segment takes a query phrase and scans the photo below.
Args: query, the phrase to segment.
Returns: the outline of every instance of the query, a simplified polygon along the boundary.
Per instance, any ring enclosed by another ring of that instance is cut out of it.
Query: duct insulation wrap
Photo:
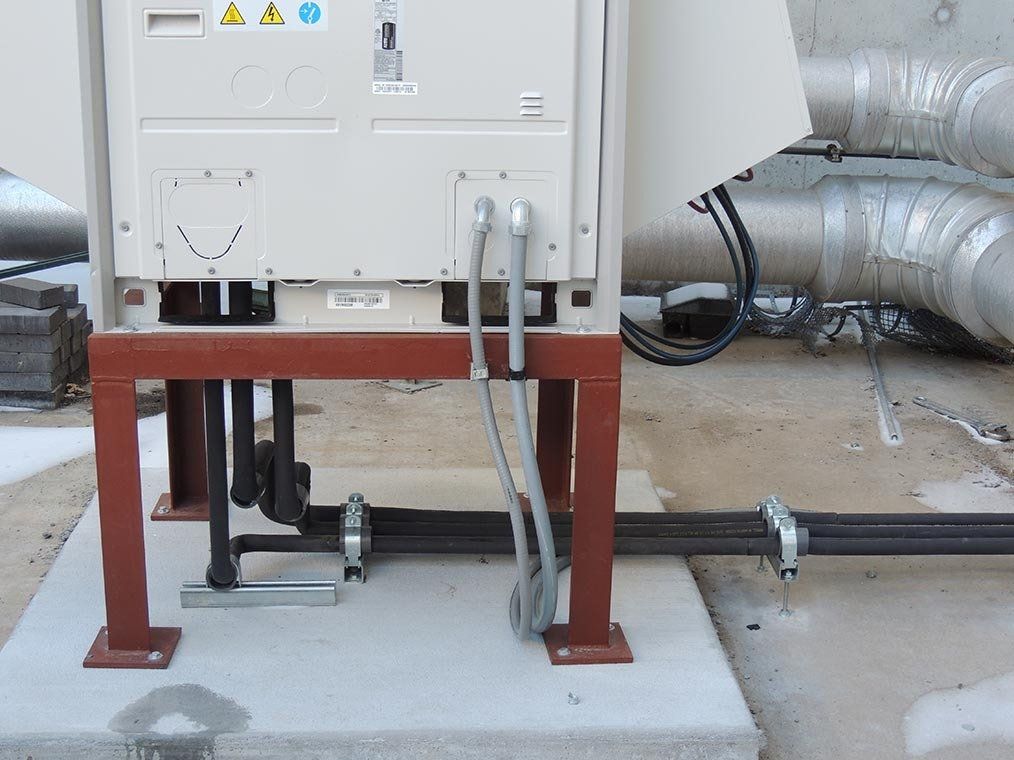
[[[838,141],[848,153],[938,160],[993,177],[1014,177],[1014,62],[999,58],[987,58],[939,53],[917,54],[904,49],[860,49],[847,58],[802,58],[800,66],[814,131],[813,139]]]
[[[973,184],[964,185],[935,180],[832,176],[825,178],[809,190],[782,192],[743,187],[735,192],[735,202],[758,248],[763,283],[806,287],[819,302],[869,301],[897,303],[913,309],[926,309],[955,321],[977,337],[1003,347],[1014,343],[1014,197]],[[705,282],[731,282],[734,278],[727,251],[711,219],[683,208],[625,239],[623,280]]]
[[[87,216],[13,175],[0,170],[0,261],[45,261],[67,255],[88,251]]]

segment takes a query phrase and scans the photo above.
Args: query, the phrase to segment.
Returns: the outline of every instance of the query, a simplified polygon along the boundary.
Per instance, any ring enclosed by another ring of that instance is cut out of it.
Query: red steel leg
[[[166,405],[168,440],[170,492],[161,496],[151,517],[155,520],[190,521],[207,521],[209,517],[209,505],[204,427],[203,383],[196,381],[166,381]]]
[[[194,381],[165,381],[169,464],[169,491],[160,497],[151,516],[153,520],[180,521],[207,521],[209,509],[204,431],[203,383]],[[163,294],[164,307],[171,313],[183,315],[200,315],[202,311],[200,289],[198,283],[168,283]]]
[[[129,668],[160,669],[168,667],[181,633],[179,628],[151,628],[149,620],[136,415],[136,394],[133,380],[103,380],[99,368],[93,368],[98,378],[92,384],[96,448],[96,457],[107,625],[101,629],[83,664],[90,668]]]
[[[537,459],[550,512],[569,512],[572,504],[571,490],[575,387],[575,382],[571,380],[540,380],[538,388],[537,441]]]
[[[575,513],[573,523],[570,618],[569,625],[555,625],[544,636],[552,664],[591,664],[630,663],[634,659],[619,625],[610,621],[620,409],[620,380],[581,381],[578,392]]]

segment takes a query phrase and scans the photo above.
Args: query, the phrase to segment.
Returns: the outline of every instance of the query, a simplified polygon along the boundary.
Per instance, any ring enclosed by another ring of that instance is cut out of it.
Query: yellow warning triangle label
[[[236,2],[231,2],[226,12],[221,21],[221,25],[245,25],[246,23],[244,18],[235,3]]]
[[[270,2],[261,19],[260,24],[263,25],[283,25],[286,23],[278,10],[274,2]]]

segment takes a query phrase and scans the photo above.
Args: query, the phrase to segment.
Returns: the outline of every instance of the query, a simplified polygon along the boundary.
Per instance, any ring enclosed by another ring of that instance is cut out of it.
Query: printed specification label
[[[375,8],[374,41],[375,47],[373,91],[375,95],[418,95],[418,84],[405,81],[405,47],[406,31],[404,5],[410,0],[374,0]]]
[[[328,290],[327,302],[328,309],[335,310],[387,310],[391,308],[390,290],[336,290]]]
[[[328,6],[333,0],[214,0],[214,27],[217,31],[230,32],[261,32],[270,33],[328,31]]]

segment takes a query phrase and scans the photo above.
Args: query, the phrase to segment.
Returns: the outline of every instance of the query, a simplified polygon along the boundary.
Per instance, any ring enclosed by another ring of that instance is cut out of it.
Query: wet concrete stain
[[[932,15],[933,21],[939,26],[946,26],[952,23],[957,15],[958,11],[958,0],[941,0],[939,5]]]
[[[125,736],[128,760],[213,760],[215,756],[215,742],[219,735],[246,732],[251,717],[249,711],[234,701],[196,684],[182,684],[158,688],[122,709],[109,723],[109,729]]]

